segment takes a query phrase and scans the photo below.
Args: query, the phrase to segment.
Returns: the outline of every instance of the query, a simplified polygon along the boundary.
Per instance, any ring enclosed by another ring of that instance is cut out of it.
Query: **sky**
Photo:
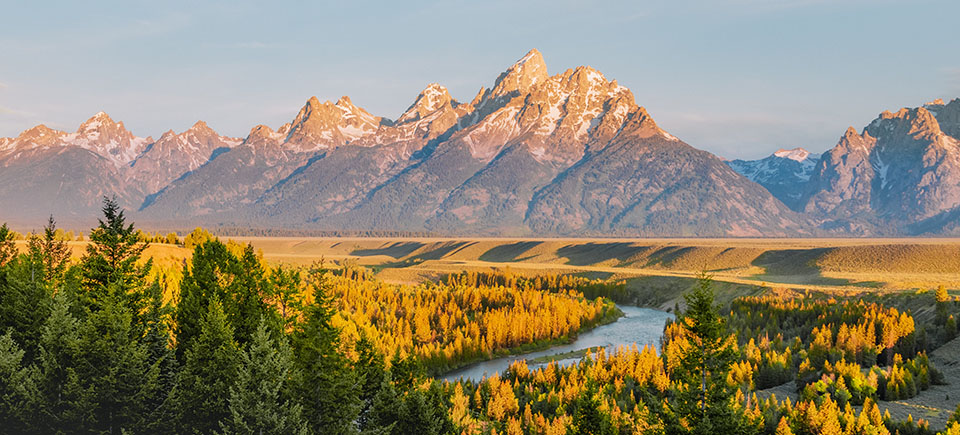
[[[760,158],[780,148],[804,147],[817,153],[832,147],[848,125],[860,129],[883,111],[918,106],[935,98],[960,98],[959,2],[955,0],[869,1],[843,0],[623,1],[400,1],[274,2],[215,1],[31,2],[5,0],[0,3],[0,137],[12,136],[39,123],[71,132],[97,111],[105,111],[137,135],[158,137],[166,130],[184,131],[201,118],[221,134],[243,137],[258,123],[276,127],[290,121],[310,96],[333,101],[344,94],[373,114],[396,119],[428,83],[443,83],[456,99],[469,101],[481,87],[491,87],[497,76],[533,47],[541,51],[551,75],[586,64],[628,88],[662,128],[692,145],[727,158]]]

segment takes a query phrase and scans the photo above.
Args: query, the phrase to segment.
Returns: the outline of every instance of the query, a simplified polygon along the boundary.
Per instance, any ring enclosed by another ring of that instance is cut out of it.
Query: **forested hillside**
[[[6,226],[0,227],[0,431],[7,433],[368,433],[387,434],[508,433],[553,434],[680,433],[835,434],[960,434],[960,412],[939,416],[935,427],[922,415],[901,420],[879,410],[888,403],[926,394],[933,385],[950,382],[927,355],[956,337],[960,302],[946,290],[842,300],[819,294],[740,297],[724,308],[715,305],[712,281],[705,275],[688,295],[676,321],[666,324],[660,353],[649,347],[595,352],[574,365],[530,369],[522,359],[504,373],[479,381],[440,382],[431,376],[471,362],[562,341],[620,315],[610,299],[625,300],[623,283],[553,275],[535,277],[466,273],[415,286],[382,283],[354,264],[326,271],[320,263],[302,268],[268,266],[252,247],[197,234],[187,239],[194,253],[173,278],[144,255],[146,242],[115,202],[107,200],[100,224],[89,233],[90,243],[81,259],[73,261],[51,218],[42,234],[32,235],[25,250],[18,250]],[[795,399],[768,394],[771,387],[786,388]],[[903,306],[923,305],[917,314]]]

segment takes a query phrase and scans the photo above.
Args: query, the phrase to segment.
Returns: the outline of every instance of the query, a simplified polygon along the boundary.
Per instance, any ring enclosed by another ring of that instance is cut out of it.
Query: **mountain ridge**
[[[97,207],[101,195],[115,195],[142,220],[187,225],[252,225],[333,230],[380,230],[489,235],[792,236],[843,234],[880,234],[883,223],[896,221],[897,232],[952,232],[949,217],[960,204],[954,184],[958,164],[956,132],[960,132],[960,100],[934,101],[918,108],[883,113],[860,134],[851,128],[822,158],[803,149],[778,150],[764,159],[726,161],[689,145],[659,127],[645,108],[637,104],[631,91],[586,65],[550,75],[541,53],[533,49],[511,65],[468,103],[455,100],[441,83],[429,83],[395,120],[373,115],[344,96],[332,102],[310,97],[290,121],[276,128],[258,124],[243,138],[222,136],[201,120],[180,134],[169,130],[156,139],[136,137],[102,111],[84,122],[73,134],[38,125],[13,138],[0,138],[0,177],[11,184],[0,192],[2,205],[26,201],[25,190],[45,192],[23,214],[79,215]],[[892,189],[886,178],[913,173],[900,162],[906,155],[924,171],[908,188]],[[894,205],[911,201],[911,188],[921,197],[920,211]]]

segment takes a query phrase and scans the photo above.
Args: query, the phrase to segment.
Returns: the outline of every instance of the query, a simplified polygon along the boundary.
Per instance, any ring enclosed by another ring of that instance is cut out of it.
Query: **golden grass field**
[[[236,241],[254,244],[270,262],[304,264],[322,257],[335,262],[351,259],[363,265],[373,267],[395,279],[402,279],[405,271],[412,277],[455,269],[509,267],[518,272],[531,271],[598,272],[626,277],[641,276],[694,276],[703,269],[711,272],[718,280],[756,284],[763,283],[815,288],[858,289],[865,287],[884,289],[903,289],[943,285],[955,288],[960,287],[960,239],[539,239],[416,239],[233,237]]]
[[[374,269],[379,278],[389,282],[414,283],[465,270],[508,269],[516,274],[576,273],[598,278],[622,279],[641,296],[638,301],[644,305],[669,307],[701,271],[709,271],[720,286],[720,295],[735,296],[757,292],[763,289],[824,291],[845,294],[927,289],[943,285],[951,289],[960,289],[960,239],[930,238],[894,239],[514,239],[488,238],[465,239],[445,238],[320,238],[298,237],[231,237],[237,242],[253,244],[270,264],[306,265],[323,259],[330,268],[349,261]],[[152,244],[145,253],[169,271],[190,257],[190,251],[174,245]],[[76,258],[81,256],[87,242],[69,242]]]

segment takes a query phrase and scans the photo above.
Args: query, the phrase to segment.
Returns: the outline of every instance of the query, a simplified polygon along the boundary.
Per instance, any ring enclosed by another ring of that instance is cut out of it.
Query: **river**
[[[462,378],[475,381],[505,371],[514,360],[521,359],[528,360],[546,356],[561,354],[588,348],[602,347],[613,350],[622,345],[628,347],[636,343],[638,347],[649,344],[658,348],[664,325],[668,319],[674,318],[674,314],[652,309],[617,305],[625,315],[613,323],[597,327],[581,335],[572,343],[552,347],[546,350],[520,355],[514,355],[476,363],[443,375],[441,379],[452,381]],[[557,361],[561,366],[575,363],[580,360],[580,356]],[[547,364],[528,364],[531,370]]]

